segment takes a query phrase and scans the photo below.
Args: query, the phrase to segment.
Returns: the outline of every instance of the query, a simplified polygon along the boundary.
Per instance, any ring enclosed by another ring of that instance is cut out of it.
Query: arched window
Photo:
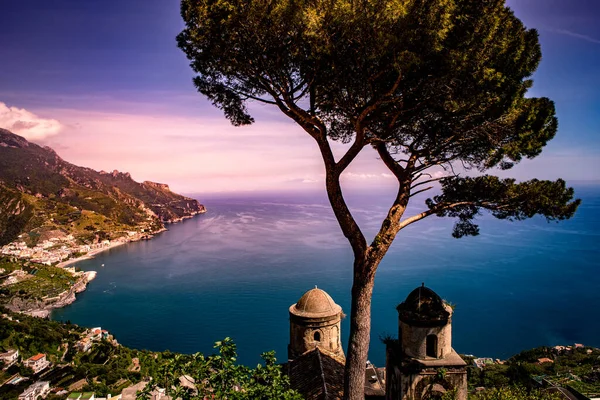
[[[432,334],[433,335],[428,335],[426,339],[426,355],[429,357],[437,358],[438,356],[438,340],[437,336]]]
[[[315,331],[314,334],[314,341],[320,341],[321,339],[321,335],[319,331]]]

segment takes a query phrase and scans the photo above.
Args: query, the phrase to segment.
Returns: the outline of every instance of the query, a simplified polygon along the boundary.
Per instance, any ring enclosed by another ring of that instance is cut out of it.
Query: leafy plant
[[[164,360],[153,380],[138,394],[138,399],[150,399],[153,391],[160,387],[164,388],[166,393],[172,397],[184,400],[198,400],[209,398],[234,400],[239,399],[268,400],[300,400],[302,396],[290,389],[288,377],[282,373],[282,367],[277,365],[274,352],[268,352],[261,355],[264,362],[253,369],[237,364],[236,346],[230,338],[226,338],[214,344],[220,353],[206,357],[199,353],[189,356],[177,354]]]

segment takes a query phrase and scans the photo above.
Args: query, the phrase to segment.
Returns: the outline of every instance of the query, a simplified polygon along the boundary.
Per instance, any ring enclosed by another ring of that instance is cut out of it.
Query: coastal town
[[[62,266],[88,258],[92,257],[96,254],[132,241],[145,240],[152,238],[154,234],[142,231],[130,231],[124,232],[123,236],[112,239],[97,240],[91,243],[81,243],[73,234],[66,234],[60,231],[52,231],[52,237],[37,243],[33,246],[29,246],[24,240],[18,240],[5,245],[0,248],[0,255],[5,256],[12,256],[22,260],[28,260],[37,263],[47,265],[55,265]],[[20,234],[20,239],[24,236]]]
[[[6,292],[0,293],[0,300],[8,309],[40,317],[48,317],[51,309],[63,307],[75,301],[76,294],[85,290],[88,283],[96,277],[96,271],[89,271],[83,272],[72,266],[76,262],[92,258],[99,253],[135,241],[152,239],[153,235],[141,229],[140,231],[127,231],[113,239],[97,239],[89,243],[83,243],[73,235],[58,231],[52,231],[46,234],[47,238],[40,240],[32,246],[22,239],[25,235],[20,235],[19,240],[0,247],[0,288],[13,289],[19,289],[15,295],[2,302],[2,297],[7,297]],[[45,282],[52,281],[51,288],[42,289],[40,283],[29,285],[33,293],[25,294],[22,287],[29,280],[33,278],[43,279],[45,271]],[[38,301],[28,301],[33,298]],[[39,286],[39,290],[32,286]]]
[[[16,347],[4,349],[0,346],[0,398],[6,398],[18,388],[23,388],[14,398],[20,400],[33,400],[44,399],[48,397],[72,400],[133,400],[137,398],[137,394],[149,384],[151,380],[143,376],[142,366],[147,367],[148,363],[155,362],[159,354],[131,350],[121,346],[110,332],[100,327],[89,328],[81,328],[75,325],[67,327],[60,325],[64,335],[60,346],[51,352],[30,354],[29,350]],[[100,395],[90,390],[90,385],[98,385],[100,376],[88,377],[86,371],[91,366],[100,365],[112,368],[111,363],[115,363],[129,378],[117,378],[111,386],[119,393]],[[26,327],[33,323],[53,323],[37,318],[8,312],[0,315],[0,323],[10,324],[14,327]],[[162,388],[152,388],[149,399],[154,400],[166,400],[170,399]],[[181,382],[192,388],[194,381],[189,377],[183,377]]]
[[[59,360],[54,357],[55,362],[50,361],[48,353],[38,353],[25,358],[19,349],[12,348],[0,353],[0,364],[4,373],[17,370],[22,371],[21,367],[26,368],[29,372],[28,376],[19,372],[12,374],[0,383],[0,387],[6,385],[22,385],[26,382],[31,382],[18,397],[19,400],[31,400],[44,399],[51,393],[61,396],[67,394],[69,399],[73,399],[74,388],[85,386],[86,383],[80,380],[64,388],[55,386],[56,373],[70,364],[64,362],[71,345],[72,350],[81,353],[89,353],[95,343],[104,342],[116,347],[120,345],[107,330],[97,327],[77,332],[78,340],[69,343],[65,343],[60,347],[64,350]],[[0,318],[20,325],[20,320],[7,314],[2,314]],[[85,393],[75,397],[90,400],[99,400],[93,393]],[[121,398],[117,395],[116,399]]]

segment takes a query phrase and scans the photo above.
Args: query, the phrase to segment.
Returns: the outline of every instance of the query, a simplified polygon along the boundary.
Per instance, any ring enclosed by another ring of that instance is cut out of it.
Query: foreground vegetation
[[[48,400],[64,399],[70,391],[94,391],[97,397],[120,394],[124,389],[141,382],[148,382],[139,398],[149,398],[150,393],[158,388],[166,388],[166,393],[185,400],[202,399],[208,396],[231,399],[270,399],[299,400],[301,396],[290,389],[290,383],[281,366],[277,364],[273,351],[263,354],[263,363],[251,368],[237,364],[236,345],[228,338],[216,343],[217,354],[206,356],[201,354],[185,355],[168,351],[158,352],[131,349],[120,345],[111,337],[96,341],[88,351],[83,352],[76,346],[89,331],[68,321],[64,323],[31,317],[1,309],[3,316],[0,320],[0,352],[18,348],[22,360],[39,353],[45,353],[53,366],[36,376],[30,369],[18,364],[0,372],[0,385],[16,374],[30,379],[17,384],[0,386],[0,399],[16,399],[33,381],[48,380],[55,391],[49,395]],[[598,393],[600,388],[600,349],[578,348],[560,352],[550,347],[541,347],[517,354],[502,364],[491,364],[479,369],[472,364],[472,358],[467,357],[470,400],[557,400],[557,394],[546,391],[538,385],[543,379],[564,386],[570,386],[584,393]],[[539,358],[548,358],[555,362],[539,363]],[[449,392],[443,400],[451,400],[454,396]]]
[[[555,393],[551,393],[541,390],[528,390],[522,387],[514,386],[510,387],[495,388],[470,395],[468,400],[562,400],[561,396]]]
[[[541,347],[524,351],[512,357],[502,364],[495,363],[487,365],[481,369],[472,365],[472,358],[468,357],[465,360],[471,364],[468,368],[468,381],[470,390],[474,390],[478,387],[500,389],[495,395],[497,397],[485,397],[491,396],[490,392],[485,392],[474,398],[489,399],[512,399],[502,390],[513,387],[519,387],[523,390],[534,390],[540,386],[553,385],[572,388],[579,392],[593,397],[600,394],[600,350],[595,348],[569,346],[571,349],[559,349],[548,347]]]
[[[0,371],[0,384],[17,374],[30,379],[15,385],[4,385],[0,386],[0,399],[16,399],[31,383],[40,380],[50,381],[55,390],[47,399],[52,400],[66,398],[67,394],[57,395],[60,390],[94,392],[97,397],[105,397],[109,394],[118,395],[126,388],[143,381],[150,381],[144,393],[148,394],[157,387],[167,387],[169,393],[181,394],[183,399],[190,399],[202,393],[216,394],[217,398],[240,399],[269,399],[300,400],[299,395],[289,389],[289,381],[276,361],[273,352],[263,354],[264,364],[251,368],[236,364],[236,347],[229,338],[215,344],[219,354],[204,356],[200,354],[187,355],[168,352],[154,352],[132,349],[119,345],[114,340],[102,340],[95,343],[88,352],[78,352],[77,343],[85,335],[86,329],[70,323],[60,323],[13,313],[3,308],[5,316],[0,322],[0,352],[10,349],[18,349],[22,360],[39,353],[45,353],[54,366],[36,376],[31,369],[16,364],[5,371]],[[181,386],[179,379],[181,375],[188,375],[196,381],[196,393]]]

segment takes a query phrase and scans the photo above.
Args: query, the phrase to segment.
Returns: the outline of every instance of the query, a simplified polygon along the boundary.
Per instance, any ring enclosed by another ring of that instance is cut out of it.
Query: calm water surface
[[[241,363],[255,364],[261,352],[275,349],[280,360],[284,360],[289,337],[288,308],[307,290],[317,285],[327,291],[349,314],[352,257],[348,244],[341,234],[327,203],[321,196],[257,195],[248,198],[198,197],[208,208],[208,213],[169,227],[168,231],[152,240],[125,245],[78,264],[82,269],[99,271],[97,277],[72,305],[54,312],[53,319],[66,320],[85,326],[101,326],[111,331],[123,345],[136,348],[211,353],[214,342],[228,336],[237,342]],[[379,337],[397,332],[396,306],[422,281],[456,306],[453,322],[453,344],[457,352],[503,358],[525,349],[543,345],[579,343],[600,346],[600,230],[600,187],[581,186],[576,193],[585,201],[574,219],[558,224],[539,219],[516,223],[481,217],[481,236],[456,240],[451,237],[452,220],[431,217],[401,232],[377,273],[374,297],[370,360],[383,367],[385,356]],[[351,205],[366,233],[372,237],[384,215],[387,202],[375,196],[353,196]],[[343,341],[347,344],[348,324],[348,318],[342,324]]]

